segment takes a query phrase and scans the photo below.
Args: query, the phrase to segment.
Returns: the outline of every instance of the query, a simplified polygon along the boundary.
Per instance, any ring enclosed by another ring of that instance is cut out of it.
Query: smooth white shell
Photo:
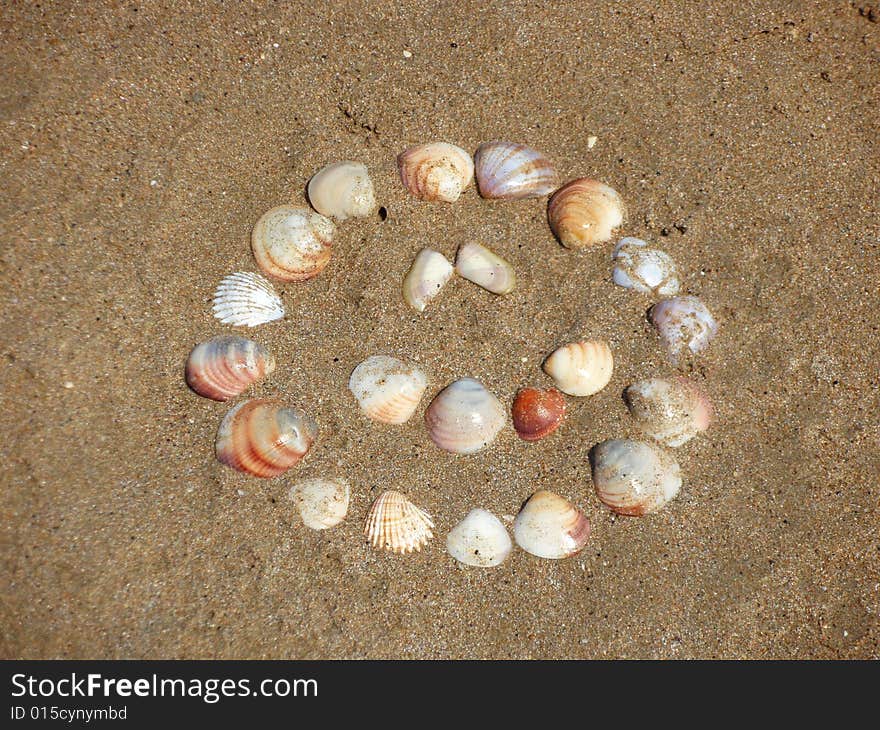
[[[307,192],[310,203],[322,215],[343,221],[350,217],[364,217],[369,215],[377,205],[372,182],[365,165],[357,162],[341,161],[326,166],[313,176],[308,184]]]
[[[516,281],[515,273],[511,265],[505,260],[487,248],[477,243],[467,243],[461,245],[457,253],[455,269],[460,276],[498,295],[509,293],[514,288]]]
[[[436,396],[425,412],[425,421],[429,436],[438,447],[447,451],[460,454],[468,454],[476,452],[492,443],[505,424],[506,412],[500,401],[477,380],[472,378],[462,378],[449,385]]]
[[[660,301],[651,308],[650,315],[653,323],[657,329],[672,364],[677,366],[683,357],[699,353],[706,348],[717,333],[718,324],[704,303],[697,296],[681,296]]]
[[[578,396],[587,396],[597,393],[607,385],[611,378],[613,370],[613,357],[609,346],[603,341],[581,341],[567,344],[559,348],[547,358],[543,366],[544,371],[553,378],[558,388],[569,395]]]
[[[376,355],[368,358],[357,366],[351,374],[349,381],[349,388],[358,402],[363,412],[371,419],[390,424],[402,424],[412,416],[427,386],[427,379],[421,371],[393,357],[382,355]]]
[[[492,199],[515,200],[527,198],[542,197],[551,193],[558,185],[558,175],[554,166],[542,153],[526,145],[500,141],[482,143],[474,155],[476,177],[480,194],[483,198]]]
[[[477,508],[470,511],[463,520],[450,531],[446,539],[447,552],[460,562],[477,567],[493,567],[501,564],[509,555],[512,549],[512,542],[505,527],[498,518],[486,510]]]
[[[387,490],[378,497],[372,506],[365,525],[365,535],[370,543],[375,548],[403,554],[420,550],[432,537],[434,524],[430,516],[411,502],[402,494],[393,490]]]
[[[321,530],[330,528],[340,523],[346,516],[348,509],[350,497],[350,489],[348,483],[342,480],[337,480],[321,478],[314,478],[298,482],[288,491],[288,497],[294,502],[305,525],[313,530]]]
[[[267,211],[255,224],[251,238],[252,249],[256,260],[262,271],[268,275],[284,281],[297,282],[306,280],[319,274],[330,261],[335,225],[329,219],[309,209],[282,205]]]
[[[270,283],[259,274],[247,272],[237,272],[224,278],[216,289],[213,301],[213,312],[215,317],[225,324],[252,327],[282,318],[286,314],[281,300]]]
[[[627,236],[619,241],[612,255],[613,266],[612,277],[615,284],[647,294],[662,297],[676,296],[679,290],[679,282],[676,267],[671,257],[661,250],[651,247],[643,240]]]
[[[712,406],[707,396],[697,384],[681,376],[663,378],[654,378],[636,382],[625,389],[624,398],[635,423],[640,430],[666,446],[679,447],[701,432],[708,428],[712,417]]]
[[[517,544],[525,551],[538,557],[550,559],[559,559],[568,557],[580,551],[587,542],[590,532],[590,521],[568,501],[552,492],[542,490],[534,493],[523,506],[514,522],[514,537]]]
[[[403,184],[415,197],[428,201],[455,202],[466,187],[470,184],[474,174],[474,163],[469,153],[461,148],[447,143],[438,142],[420,145],[410,148],[398,156],[398,167]]]
[[[681,485],[680,467],[672,456],[651,444],[639,441],[621,439],[602,442],[595,447],[590,454],[594,486],[600,501],[617,513],[632,516],[640,516],[656,511],[677,495]]]
[[[403,296],[406,302],[417,312],[423,312],[429,301],[435,297],[452,276],[454,270],[452,264],[441,254],[433,249],[425,248],[419,252],[403,282]]]

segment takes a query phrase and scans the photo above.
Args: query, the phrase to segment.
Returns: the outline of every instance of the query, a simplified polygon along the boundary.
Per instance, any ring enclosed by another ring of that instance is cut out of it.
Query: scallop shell
[[[598,341],[581,341],[567,344],[559,348],[547,358],[543,365],[544,371],[553,378],[558,388],[565,393],[575,396],[587,396],[597,393],[607,385],[611,378],[613,370],[613,357],[607,342]]]
[[[584,547],[590,535],[590,521],[568,501],[556,494],[548,491],[541,490],[534,493],[525,503],[514,521],[514,539],[523,550],[538,557],[550,559],[561,559],[574,555]]]
[[[222,463],[235,469],[259,477],[268,478],[282,474],[301,460],[310,449],[317,435],[318,430],[316,422],[299,410],[287,407],[272,399],[252,399],[235,406],[226,414],[218,430],[215,447],[217,459]]]
[[[237,272],[224,278],[217,288],[213,301],[213,312],[215,317],[225,324],[252,327],[282,318],[286,314],[281,300],[270,283],[259,274],[247,272]]]
[[[681,296],[660,301],[651,308],[650,317],[659,334],[673,365],[678,366],[683,357],[696,354],[706,349],[717,333],[718,324],[704,303],[697,296]]]
[[[470,511],[461,522],[452,529],[447,537],[446,544],[447,550],[452,557],[464,564],[477,567],[496,567],[505,561],[512,549],[512,542],[505,527],[498,518],[486,510],[477,508]]]
[[[350,496],[350,489],[348,483],[342,480],[319,478],[312,478],[297,483],[288,491],[288,496],[295,504],[304,524],[308,527],[315,530],[322,530],[330,528],[343,521],[348,511]]]
[[[665,378],[654,378],[637,382],[626,388],[624,396],[628,408],[638,428],[643,432],[666,446],[677,447],[691,440],[694,436],[708,428],[712,417],[711,401],[697,384],[681,376]]]
[[[431,201],[455,202],[474,177],[474,164],[469,153],[459,147],[446,143],[439,142],[420,145],[410,148],[398,156],[398,165],[402,182],[411,194],[422,200]]]
[[[518,435],[526,441],[537,441],[554,432],[564,419],[566,408],[565,400],[561,393],[554,388],[544,389],[528,387],[519,390],[514,400],[512,410],[512,418],[514,427]]]
[[[440,290],[450,279],[454,270],[452,265],[441,253],[429,248],[425,248],[418,253],[403,283],[403,296],[406,302],[417,312],[423,312],[429,301],[436,297]]]
[[[527,198],[543,197],[553,192],[558,185],[558,174],[553,164],[540,152],[525,145],[501,141],[482,143],[474,155],[476,177],[480,195],[484,198],[491,199],[517,200]]]
[[[225,401],[243,392],[253,383],[274,371],[276,362],[269,351],[257,342],[239,336],[219,336],[198,345],[192,350],[187,361],[185,371],[186,382],[193,391],[202,396],[217,401]]]
[[[284,281],[295,282],[303,281],[318,275],[327,265],[331,256],[331,249],[335,226],[329,219],[308,209],[282,205],[269,210],[258,220],[252,232],[252,249],[257,262],[262,271],[268,275]]]
[[[404,554],[419,550],[432,538],[434,525],[430,516],[411,502],[402,494],[393,490],[387,490],[376,499],[368,515],[365,527],[365,536],[374,548],[387,550],[391,552]]]
[[[503,428],[506,418],[504,409],[500,401],[477,380],[472,378],[462,378],[450,384],[435,397],[425,412],[425,421],[430,438],[440,449],[459,454],[471,454],[489,445]]]
[[[612,277],[615,284],[647,294],[662,297],[676,296],[679,290],[679,282],[676,267],[671,257],[661,250],[651,247],[643,240],[627,236],[619,241],[612,255],[613,266]]]
[[[321,215],[343,221],[350,217],[364,217],[370,215],[376,205],[374,189],[366,166],[360,163],[348,161],[343,161],[328,165],[315,174],[308,183],[307,192],[310,203]]]
[[[515,272],[508,262],[484,246],[474,243],[466,243],[459,247],[456,259],[455,271],[462,277],[497,295],[506,294],[513,290],[516,282]]]
[[[623,223],[625,213],[622,201],[617,192],[610,187],[598,181],[587,178],[580,178],[569,182],[557,191],[550,200],[548,208],[548,218],[552,231],[564,247],[572,249],[599,245],[611,240],[614,230]]]
[[[645,442],[621,439],[605,441],[594,447],[590,454],[594,487],[599,498],[605,505],[619,514],[631,516],[641,516],[658,510],[677,494],[681,485],[680,469],[678,463],[665,451]]]
[[[349,381],[349,388],[358,401],[363,412],[371,419],[390,424],[402,424],[410,418],[416,409],[427,386],[427,380],[424,374],[416,368],[407,365],[397,358],[377,354],[368,358],[357,366],[351,374]]]

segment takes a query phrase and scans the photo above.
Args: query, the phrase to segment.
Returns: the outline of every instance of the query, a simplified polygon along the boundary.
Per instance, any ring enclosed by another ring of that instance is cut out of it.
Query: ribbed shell
[[[275,359],[266,348],[252,340],[236,336],[219,336],[198,345],[192,350],[186,364],[185,373],[186,382],[193,391],[202,396],[217,401],[225,401],[243,392],[253,383],[274,371],[275,367]]]
[[[343,480],[320,478],[312,478],[297,483],[289,491],[288,496],[294,503],[304,524],[308,527],[315,530],[322,530],[330,528],[343,521],[348,511],[350,496],[350,489],[348,483]]]
[[[433,537],[434,524],[430,516],[411,502],[402,494],[393,490],[387,490],[376,499],[367,517],[365,528],[365,535],[370,543],[375,548],[402,554],[418,551]]]
[[[271,209],[260,218],[254,227],[251,240],[253,253],[261,270],[268,275],[283,281],[294,282],[303,281],[318,275],[330,261],[335,226],[329,219],[306,208],[299,208],[283,205]]]
[[[613,357],[609,346],[603,341],[580,341],[563,345],[548,357],[543,366],[544,371],[553,378],[558,388],[565,393],[575,396],[589,396],[602,390],[610,381],[613,371]]]
[[[453,453],[468,454],[478,451],[492,443],[505,424],[506,418],[505,410],[500,401],[478,381],[472,378],[462,378],[449,385],[436,396],[425,412],[425,421],[429,437],[440,448]]]
[[[217,288],[213,301],[213,312],[215,317],[225,324],[252,327],[282,318],[285,312],[282,302],[270,282],[257,273],[245,272],[237,272],[224,278]]]
[[[469,153],[459,147],[446,143],[438,142],[411,147],[398,156],[398,166],[402,182],[409,192],[417,198],[428,201],[455,202],[473,178],[474,170],[473,161]]]
[[[622,201],[617,192],[610,187],[598,181],[587,178],[580,178],[569,182],[557,191],[550,200],[548,207],[548,218],[551,229],[561,243],[566,247],[572,249],[599,245],[611,240],[615,229],[623,223],[625,213]]]
[[[490,199],[517,200],[527,198],[543,197],[553,192],[558,185],[558,174],[555,167],[541,152],[522,144],[500,141],[494,141],[481,144],[475,154],[475,171],[480,196]]]
[[[404,280],[402,290],[404,299],[416,312],[423,312],[429,302],[436,296],[451,277],[454,270],[452,265],[441,253],[429,248],[424,248],[417,255],[409,271]]]
[[[677,447],[691,440],[694,436],[708,428],[712,417],[712,407],[709,398],[696,383],[680,376],[664,378],[654,378],[633,383],[624,392],[625,401],[635,423],[640,430],[666,446]]]
[[[535,492],[526,502],[514,521],[514,537],[517,544],[525,551],[538,557],[549,559],[560,559],[572,556],[578,552],[585,546],[590,534],[590,522],[577,508],[557,494],[543,490]]]
[[[477,243],[467,243],[461,245],[457,254],[455,270],[462,277],[497,295],[506,294],[513,290],[516,282],[515,272],[509,263],[489,249]]]
[[[514,427],[517,433],[524,441],[537,441],[554,432],[564,419],[566,408],[565,400],[561,393],[554,388],[542,389],[529,387],[520,389],[514,399],[512,410],[512,418]]]
[[[310,203],[322,215],[343,221],[351,217],[361,217],[368,216],[376,206],[373,185],[366,166],[360,163],[348,161],[343,161],[328,165],[315,174],[309,182],[307,190]]]
[[[427,379],[421,371],[393,357],[382,355],[376,355],[368,358],[358,365],[351,374],[349,381],[349,389],[357,400],[363,412],[371,419],[388,424],[402,424],[410,418],[416,409],[427,386]]]
[[[680,467],[674,458],[666,452],[646,442],[623,439],[601,442],[591,451],[592,475],[595,490],[600,501],[619,514],[630,516],[641,516],[656,511],[677,495],[681,485]]]
[[[504,562],[512,550],[512,542],[506,529],[499,519],[485,509],[472,509],[462,521],[451,530],[447,537],[446,546],[450,555],[460,562],[475,567],[494,567]]]
[[[703,351],[717,334],[718,326],[716,321],[706,305],[697,296],[682,296],[660,301],[651,308],[650,315],[652,322],[657,329],[661,340],[667,351],[671,363],[676,366],[685,358]]]

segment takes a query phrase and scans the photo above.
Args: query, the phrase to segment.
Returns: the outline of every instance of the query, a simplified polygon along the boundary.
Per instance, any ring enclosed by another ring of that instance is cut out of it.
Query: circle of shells
[[[556,168],[544,154],[523,144],[494,141],[480,145],[474,156],[452,144],[437,142],[408,148],[397,159],[401,182],[410,194],[423,201],[454,203],[475,178],[482,198],[510,201],[548,196],[548,225],[561,244],[568,249],[598,249],[611,241],[625,221],[625,209],[618,192],[602,182],[581,176],[560,186]],[[670,452],[708,428],[713,406],[699,384],[682,375],[653,377],[630,384],[623,393],[626,406],[645,440],[611,439],[595,445],[590,452],[593,486],[600,502],[620,515],[641,516],[657,511],[678,494],[682,483],[680,467]],[[324,167],[308,182],[307,195],[313,209],[283,205],[270,209],[255,224],[250,242],[257,265],[266,277],[283,282],[302,282],[320,274],[330,261],[337,222],[373,214],[377,202],[366,166],[344,160]],[[616,285],[653,297],[649,315],[672,365],[679,368],[705,349],[717,332],[717,323],[706,305],[696,296],[679,296],[679,276],[671,256],[642,240],[625,236],[613,248],[611,277]],[[215,443],[216,459],[233,469],[261,478],[279,477],[304,459],[318,438],[318,425],[309,415],[276,399],[254,398],[235,405],[221,421]],[[570,342],[549,353],[542,366],[556,387],[524,387],[516,393],[509,413],[517,434],[527,443],[551,436],[565,421],[566,397],[587,398],[607,387],[614,369],[614,356],[607,342],[598,339]],[[446,451],[467,456],[488,447],[508,422],[508,408],[476,378],[462,377],[439,390],[425,411],[424,424],[432,443]],[[516,287],[515,271],[505,259],[478,243],[465,243],[458,249],[454,264],[437,251],[426,247],[417,254],[402,283],[402,297],[413,310],[422,313],[455,274],[501,297]],[[275,358],[262,344],[238,335],[224,335],[199,344],[190,352],[185,371],[186,382],[196,394],[218,401],[233,399],[276,368]],[[348,387],[364,415],[392,428],[411,419],[428,387],[428,377],[416,367],[388,354],[375,354],[362,362],[351,372]],[[577,554],[589,540],[590,520],[574,505],[554,492],[539,490],[524,502],[513,523],[513,539],[520,548],[540,558],[559,559]],[[396,490],[385,490],[374,502],[365,521],[364,536],[374,548],[403,554],[418,551],[433,538],[434,523],[430,515]],[[236,272],[221,280],[213,300],[214,315],[224,324],[251,328],[284,317],[284,305],[269,280],[257,272]],[[446,536],[446,551],[461,563],[481,567],[500,566],[514,547],[505,525],[488,510],[472,509]],[[306,527],[318,530],[333,528],[347,516],[351,489],[345,480],[319,477],[296,482],[288,492]]]

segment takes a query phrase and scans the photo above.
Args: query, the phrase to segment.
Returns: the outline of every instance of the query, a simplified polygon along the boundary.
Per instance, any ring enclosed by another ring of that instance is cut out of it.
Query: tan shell
[[[618,193],[610,187],[598,181],[587,178],[580,178],[569,182],[557,191],[550,200],[548,208],[548,218],[551,229],[561,243],[566,247],[572,249],[603,244],[611,240],[615,230],[622,224],[625,216],[624,206]]]
[[[329,219],[308,209],[282,205],[269,210],[257,221],[252,233],[252,249],[257,262],[263,272],[274,278],[291,282],[303,281],[318,275],[327,265],[331,256],[331,249],[335,226]]]
[[[375,421],[396,425],[404,423],[410,418],[416,409],[427,386],[427,380],[424,373],[396,358],[383,355],[376,355],[368,358],[359,364],[350,375],[348,387],[357,400],[364,414]]]
[[[523,506],[514,522],[514,540],[524,550],[538,557],[552,559],[566,558],[577,553],[585,546],[590,534],[590,521],[569,502],[557,494],[543,490],[534,493]]]
[[[347,514],[350,497],[350,489],[348,483],[342,480],[319,478],[313,478],[296,483],[289,491],[288,496],[294,503],[305,525],[313,530],[322,530],[330,528],[342,522]]]
[[[474,164],[470,154],[461,148],[447,143],[437,142],[411,147],[398,156],[398,166],[402,182],[411,194],[422,200],[431,201],[455,202],[463,191],[472,181],[474,173]]]
[[[433,536],[434,523],[429,515],[411,502],[402,494],[393,490],[387,490],[376,499],[368,515],[365,527],[365,535],[370,543],[375,548],[403,554],[420,550]]]
[[[543,366],[544,371],[553,378],[559,390],[574,396],[587,396],[597,393],[607,385],[611,378],[613,370],[613,357],[607,342],[598,341],[581,341],[567,344],[559,348],[547,358]]]
[[[359,162],[343,161],[327,165],[312,177],[308,184],[307,191],[310,203],[322,215],[343,221],[351,217],[364,217],[369,215],[376,206],[374,190],[366,166]]]
[[[429,248],[424,248],[417,255],[403,282],[402,291],[404,299],[411,308],[418,312],[423,312],[430,301],[437,296],[442,288],[450,279],[454,270],[452,265],[441,253]]]
[[[501,295],[506,294],[513,290],[516,282],[515,272],[509,263],[489,249],[477,243],[465,243],[460,246],[457,253],[455,269],[459,275],[494,294]]]

